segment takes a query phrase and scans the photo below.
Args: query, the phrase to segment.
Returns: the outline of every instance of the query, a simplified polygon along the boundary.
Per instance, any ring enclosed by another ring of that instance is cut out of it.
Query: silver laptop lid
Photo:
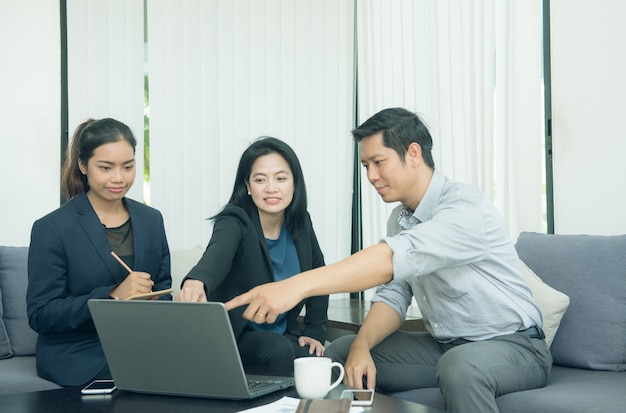
[[[137,392],[189,396],[234,399],[243,399],[255,396],[249,394],[247,382],[228,315],[222,303],[194,303],[163,301],[132,301],[91,299],[88,304],[114,380],[118,388]]]

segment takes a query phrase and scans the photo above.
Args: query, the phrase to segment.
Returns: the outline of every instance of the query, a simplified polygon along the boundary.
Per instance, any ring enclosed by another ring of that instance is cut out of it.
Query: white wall
[[[555,233],[584,233],[606,235],[626,233],[626,161],[626,128],[624,124],[626,116],[626,26],[623,21],[626,14],[626,3],[621,0],[551,0],[551,46],[553,126]]]
[[[2,182],[0,200],[0,245],[10,245],[23,246],[28,245],[33,221],[59,206],[60,160],[60,35],[59,2],[46,0],[0,0],[0,49],[2,56],[0,67],[0,172]]]

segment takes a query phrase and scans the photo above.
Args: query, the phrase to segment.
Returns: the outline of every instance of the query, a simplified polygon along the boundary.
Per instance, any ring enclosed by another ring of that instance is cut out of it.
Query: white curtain
[[[211,223],[206,219],[217,213],[229,199],[239,156],[254,138],[264,135],[274,136],[288,142],[299,156],[306,180],[310,213],[327,262],[331,263],[350,254],[350,233],[352,145],[349,133],[353,122],[353,92],[352,73],[354,12],[352,0],[282,0],[189,0],[178,2],[163,0],[147,0],[148,60],[150,91],[151,204],[164,214],[171,249],[207,244],[211,234]]]
[[[218,212],[229,198],[238,159],[252,139],[269,134],[289,142],[301,159],[308,189],[310,213],[329,264],[350,254],[351,173],[354,82],[353,66],[354,0],[147,0],[147,67],[150,83],[150,203],[163,213],[172,250],[207,244],[212,229],[208,218]],[[513,239],[522,230],[543,230],[542,179],[541,0],[520,1],[508,0],[357,0],[359,123],[385,107],[402,106],[422,114],[433,133],[435,166],[449,177],[481,187],[503,213]],[[144,42],[143,0],[68,0],[68,29],[70,129],[88,117],[113,116],[129,124],[140,142],[137,149],[138,168],[142,170]],[[370,245],[382,238],[390,206],[383,204],[363,178],[364,246]],[[139,178],[130,196],[142,200],[142,190]]]
[[[433,156],[436,168],[449,177],[479,187],[491,198],[504,215],[513,241],[521,230],[542,231],[542,149],[543,131],[541,61],[541,0],[523,2],[486,0],[463,1],[445,0],[362,0],[357,7],[359,70],[359,122],[363,121],[383,108],[401,106],[420,114],[430,129],[434,142]],[[394,205],[384,205],[362,173],[363,196],[364,246],[374,244],[384,237],[386,219]]]
[[[400,106],[425,115],[432,105],[428,87],[428,35],[425,24],[427,10],[425,1],[404,0],[398,1],[372,0],[362,0],[357,4],[358,50],[358,124],[384,108]],[[363,246],[367,247],[376,243],[385,236],[387,216],[395,204],[384,204],[367,180],[366,174],[361,173],[363,230]]]
[[[496,61],[495,180],[494,199],[495,203],[503,213],[513,239],[517,239],[518,234],[523,231],[546,232],[544,133],[543,119],[544,115],[542,58],[542,0],[522,1],[496,1],[495,15],[496,19]]]
[[[143,198],[143,119],[144,103],[143,92],[144,88],[143,79],[144,56],[143,37],[143,0],[67,0],[68,85],[68,102],[69,138],[71,139],[74,129],[87,118],[98,118],[111,117],[123,122],[129,126],[137,139],[136,156],[137,176],[128,196],[141,202]]]

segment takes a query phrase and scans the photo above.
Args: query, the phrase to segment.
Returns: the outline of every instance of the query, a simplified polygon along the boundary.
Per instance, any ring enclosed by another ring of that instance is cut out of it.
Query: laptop
[[[143,300],[138,301],[90,299],[88,303],[114,382],[119,389],[143,393],[228,399],[249,399],[294,386],[294,377],[249,375],[245,374],[228,315],[222,302],[198,303]]]

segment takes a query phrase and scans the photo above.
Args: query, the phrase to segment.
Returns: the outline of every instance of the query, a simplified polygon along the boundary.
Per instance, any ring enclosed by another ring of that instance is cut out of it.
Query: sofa
[[[37,375],[35,360],[35,347],[38,334],[29,327],[26,309],[27,265],[28,247],[22,247],[0,246],[0,396],[16,393],[60,388],[56,384],[41,378]],[[182,279],[201,256],[203,249],[198,247],[171,252],[171,259],[174,294],[178,291]]]
[[[544,315],[544,326],[554,360],[551,377],[544,388],[508,394],[498,397],[497,402],[501,412],[526,413],[622,412],[626,407],[626,236],[552,235],[533,233],[521,233],[516,244],[526,278]],[[51,389],[59,386],[37,377],[34,356],[36,334],[28,326],[25,307],[27,247],[0,247],[0,394]],[[183,277],[202,255],[203,247],[172,251],[172,285],[176,293]],[[443,408],[439,388],[412,390],[391,394],[396,397],[436,407]]]
[[[516,246],[527,279],[543,315],[546,333],[553,359],[551,374],[546,387],[503,395],[496,398],[500,413],[557,413],[626,412],[626,236],[552,235],[525,232],[520,234]],[[439,408],[444,408],[439,388],[427,388],[392,393],[396,397]]]
[[[55,384],[39,377],[36,372],[35,361],[35,346],[38,335],[29,327],[26,311],[27,265],[28,248],[0,246],[0,395],[22,392],[52,389],[60,387]]]

